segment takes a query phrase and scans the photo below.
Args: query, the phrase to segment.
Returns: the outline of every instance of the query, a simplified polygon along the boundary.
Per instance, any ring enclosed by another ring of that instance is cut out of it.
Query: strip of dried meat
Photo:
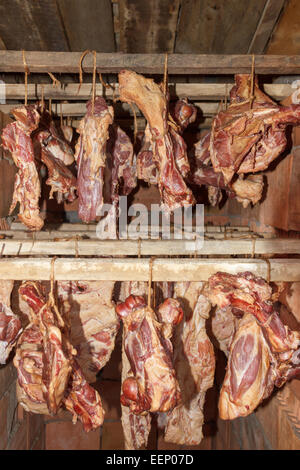
[[[13,198],[9,213],[11,214],[19,202],[19,218],[31,231],[39,231],[43,226],[44,222],[39,213],[39,201],[41,190],[39,177],[35,162],[33,145],[31,137],[32,132],[38,128],[40,119],[37,107],[32,105],[15,108],[12,112],[16,120],[5,127],[2,132],[2,142],[3,148],[11,153],[14,162],[18,169],[15,179]]]
[[[201,442],[203,435],[202,428],[204,421],[203,409],[207,390],[212,387],[214,379],[215,365],[214,349],[206,332],[205,324],[211,309],[211,304],[203,293],[204,283],[198,282],[176,282],[174,288],[175,296],[184,306],[184,321],[176,328],[174,338],[174,362],[182,397],[182,402],[166,415],[166,425],[164,439],[169,442],[181,445],[197,445]]]
[[[254,98],[251,102],[251,75],[235,75],[235,84],[230,93],[230,104],[227,109],[219,112],[214,119],[212,126],[210,138],[210,155],[213,166],[216,172],[222,172],[226,183],[231,181],[234,173],[240,174],[261,171],[267,168],[271,162],[281,154],[285,147],[287,142],[285,133],[287,125],[298,125],[300,121],[300,105],[279,106],[259,89],[256,77],[254,84]]]
[[[71,165],[74,161],[74,153],[70,144],[72,137],[73,132],[72,128],[66,130],[70,126],[64,126],[64,128],[60,129],[57,128],[53,119],[51,115],[47,109],[39,107],[39,112],[41,116],[39,128],[39,134],[41,131],[43,145],[51,155],[55,158],[59,160],[65,165]],[[64,134],[65,129],[66,135]]]
[[[119,90],[121,102],[123,101],[136,104],[143,113],[149,124],[152,136],[153,154],[155,163],[158,169],[158,185],[162,200],[162,205],[165,210],[170,212],[179,207],[188,206],[193,205],[195,201],[192,192],[187,186],[184,180],[184,176],[189,168],[188,161],[185,150],[185,144],[180,134],[171,127],[168,121],[168,101],[160,86],[155,83],[152,79],[148,79],[131,71],[124,70],[119,73]]]
[[[125,446],[125,450],[132,450],[147,446],[149,434],[151,429],[152,416],[150,412],[145,412],[142,414],[136,414],[131,411],[130,407],[121,404],[121,410],[122,414],[121,418],[123,430]],[[131,295],[146,296],[147,290],[147,283],[134,281],[130,282],[126,281],[121,283],[121,287],[119,297],[120,301],[124,301]],[[122,370],[121,379],[122,385],[131,374],[131,370],[129,361],[125,352],[125,332],[123,329],[122,342]]]
[[[73,346],[77,351],[76,359],[81,368],[84,372],[85,377],[89,383],[96,382],[96,375],[105,365],[109,360],[115,345],[116,336],[119,329],[119,321],[115,311],[115,306],[112,300],[112,296],[115,283],[110,281],[58,281],[58,296],[63,316],[69,319],[70,329],[70,334],[69,338]]]

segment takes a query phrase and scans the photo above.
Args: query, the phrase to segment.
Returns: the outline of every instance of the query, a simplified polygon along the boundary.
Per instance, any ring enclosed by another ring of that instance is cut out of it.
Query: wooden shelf
[[[251,73],[252,54],[237,55],[193,54],[168,54],[168,74],[226,74]],[[164,70],[165,54],[140,54],[106,53],[97,53],[97,71],[104,73],[117,73],[123,69],[132,69],[139,73],[158,74],[163,74]],[[26,51],[26,62],[31,73],[79,73],[79,62],[82,52],[64,52]],[[300,74],[300,55],[289,56],[285,55],[256,55],[255,60],[255,70],[257,74]],[[24,67],[22,51],[0,50],[0,72],[24,73]],[[83,71],[91,73],[93,69],[93,54],[88,54],[83,61]]]

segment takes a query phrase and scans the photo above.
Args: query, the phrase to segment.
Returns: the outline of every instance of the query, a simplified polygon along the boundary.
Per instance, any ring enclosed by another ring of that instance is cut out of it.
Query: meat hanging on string
[[[218,205],[222,199],[222,190],[225,190],[229,198],[236,198],[239,203],[240,201],[245,209],[251,202],[254,205],[261,200],[264,184],[263,175],[259,174],[255,175],[250,174],[245,177],[239,176],[229,183],[225,182],[224,176],[221,172],[216,172],[211,163],[210,158],[209,150],[210,134],[206,134],[196,145],[195,148],[196,168],[190,173],[189,178],[190,183],[198,185],[205,185],[208,189],[208,198],[210,203],[214,206]]]
[[[0,280],[0,364],[5,364],[8,358],[10,353],[14,347],[18,338],[22,331],[22,327],[21,322],[17,315],[14,314],[10,307],[10,299],[12,290],[14,285],[14,281],[10,280]]]
[[[124,346],[131,368],[131,373],[122,385],[121,403],[129,407],[135,413],[167,411],[175,406],[180,399],[180,393],[172,362],[172,356],[162,330],[163,326],[157,319],[153,310],[147,306],[143,297],[130,295],[124,302],[117,305],[116,310],[123,322],[124,334]],[[177,319],[181,318],[182,312],[178,302],[173,307]]]
[[[209,316],[211,305],[208,299],[204,294],[204,282],[176,282],[174,288],[174,294],[184,307],[184,321],[176,327],[174,335],[174,363],[182,397],[182,403],[178,404],[175,408],[167,413],[164,437],[165,441],[181,445],[198,445],[202,441],[204,418],[203,410],[207,390],[213,386],[215,367],[215,358],[213,346],[206,332],[206,321]]]
[[[220,416],[224,419],[232,419],[250,414],[264,398],[270,396],[274,387],[281,387],[284,383],[300,374],[300,333],[292,330],[283,324],[274,306],[272,299],[272,288],[261,278],[256,277],[252,273],[246,272],[235,275],[219,272],[209,278],[209,297],[212,303],[223,309],[230,307],[232,314],[243,318],[238,322],[237,328],[230,346],[227,369],[219,401]]]
[[[20,286],[20,293],[30,307],[30,321],[18,340],[14,362],[18,374],[17,389],[18,400],[25,409],[34,413],[51,414],[55,415],[62,406],[68,409],[73,415],[73,423],[79,418],[82,422],[84,428],[87,432],[102,425],[104,417],[104,412],[99,394],[87,382],[75,358],[76,351],[70,343],[67,327],[57,308],[47,301],[41,284],[27,281]]]
[[[57,281],[59,303],[63,316],[69,319],[70,329],[69,338],[71,343],[77,352],[76,359],[79,365],[84,372],[86,380],[90,383],[95,382],[97,373],[102,369],[109,360],[115,345],[116,336],[119,329],[119,320],[115,312],[115,306],[112,300],[113,291],[115,282],[109,281]]]
[[[35,105],[29,105],[16,108],[11,111],[16,120],[5,127],[2,132],[2,144],[3,148],[11,153],[14,162],[18,169],[15,179],[13,198],[8,214],[12,214],[18,202],[19,204],[19,211],[18,218],[32,231],[39,231],[43,226],[45,221],[40,217],[39,204],[39,200],[41,193],[41,186],[34,156],[34,152],[33,143],[31,137],[32,132],[38,128],[40,119],[40,115]]]
[[[126,102],[136,104],[143,113],[146,118],[149,125],[152,137],[153,154],[155,163],[158,169],[158,185],[161,196],[163,209],[169,212],[181,207],[194,205],[195,201],[192,192],[185,183],[184,178],[189,168],[188,160],[185,150],[185,144],[180,134],[173,129],[168,120],[168,101],[160,86],[155,83],[152,79],[148,79],[132,71],[124,70],[119,73],[119,86],[120,100]]]
[[[55,157],[44,145],[43,130],[34,137],[35,157],[46,166],[48,173],[48,177],[45,183],[51,187],[50,192],[49,199],[53,199],[53,194],[56,193],[57,202],[62,203],[63,201],[72,202],[76,199],[77,183],[76,178],[68,167],[63,162],[63,161]],[[39,147],[36,143],[39,142]]]
[[[77,130],[80,135],[75,148],[75,156],[77,167],[78,196],[79,200],[78,214],[82,221],[86,223],[93,222],[100,213],[103,203],[104,168],[106,164],[106,144],[109,137],[108,127],[112,124],[114,115],[113,108],[107,104],[103,97],[96,97],[93,104],[92,100],[87,103],[87,113],[81,121]]]

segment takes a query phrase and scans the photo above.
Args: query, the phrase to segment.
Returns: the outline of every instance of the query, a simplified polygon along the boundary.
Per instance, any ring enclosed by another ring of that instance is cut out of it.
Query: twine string
[[[28,76],[30,73],[30,71],[26,61],[25,52],[25,50],[22,50],[22,55],[24,68],[25,76],[25,104],[27,107],[28,99]]]

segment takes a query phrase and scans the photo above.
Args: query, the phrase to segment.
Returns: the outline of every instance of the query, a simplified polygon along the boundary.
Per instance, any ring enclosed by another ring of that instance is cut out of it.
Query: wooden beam
[[[169,54],[168,59],[168,74],[224,74],[251,73],[252,55],[225,55]],[[141,54],[97,53],[97,71],[105,73],[117,73],[123,69],[132,69],[139,73],[152,74],[163,74],[165,58],[165,54]],[[31,73],[79,73],[80,52],[58,52],[26,51],[26,60]],[[256,57],[255,68],[257,74],[272,74],[279,75],[300,73],[300,56],[260,55]],[[0,51],[0,72],[11,72],[20,73],[24,72],[24,67],[22,55],[22,51],[13,51]],[[83,59],[83,68],[85,72],[91,73],[93,69],[93,57],[90,53]]]
[[[280,14],[283,7],[287,0],[267,0],[262,14],[259,21],[258,25],[252,39],[247,52],[249,53],[262,54],[265,50],[272,33]]]
[[[240,272],[249,271],[256,275],[272,282],[300,282],[300,259],[271,259],[268,264],[264,260],[258,259],[168,259],[157,258],[152,261],[152,281],[206,281],[212,275],[219,271],[235,274]],[[150,272],[150,259],[125,258],[119,259],[94,259],[72,258],[57,258],[54,265],[54,280],[79,280],[148,281]],[[25,280],[49,280],[51,275],[51,258],[10,258],[0,260],[0,279]]]
[[[242,239],[241,236],[226,240],[217,235],[216,239],[204,240],[202,247],[197,248],[194,240],[115,240],[86,239],[77,241],[76,236],[72,237],[69,233],[60,233],[56,232],[46,240],[14,239],[0,240],[0,251],[3,256],[28,256],[45,255],[52,256],[56,255],[81,256],[96,256],[101,253],[101,256],[162,256],[166,255],[171,256],[182,256],[197,255],[201,256],[214,255],[218,256],[223,255],[229,256],[233,253],[236,255],[267,255],[271,256],[275,254],[300,254],[300,239]]]
[[[175,83],[169,82],[169,88],[171,99],[176,97],[181,98],[186,97],[191,100],[196,100],[219,101],[228,96],[233,85],[229,83]],[[79,83],[69,83],[60,87],[56,87],[51,84],[28,84],[27,93],[28,100],[36,100],[41,99],[43,87],[44,99],[61,100],[73,100],[71,101],[87,100],[91,99],[92,89],[92,83],[83,83],[79,90]],[[292,94],[296,90],[289,84],[265,84],[261,86],[262,90],[275,100],[282,100]],[[25,95],[25,84],[15,84],[5,83],[6,101],[11,100],[23,100]],[[102,96],[104,91],[106,97],[110,99],[113,97],[113,90],[102,87],[102,84],[96,84],[96,94]],[[118,95],[118,84],[116,84],[116,95]]]

